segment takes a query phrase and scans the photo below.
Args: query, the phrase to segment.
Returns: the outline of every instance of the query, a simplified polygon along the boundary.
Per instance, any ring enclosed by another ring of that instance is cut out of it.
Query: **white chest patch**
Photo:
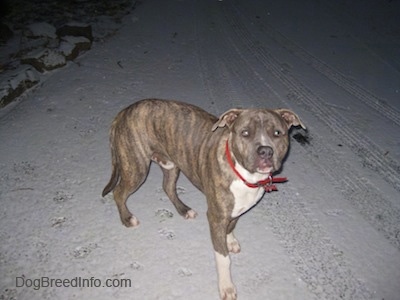
[[[251,188],[245,185],[241,180],[237,179],[232,182],[230,186],[230,190],[234,196],[234,207],[232,213],[232,217],[234,218],[239,216],[247,211],[257,203],[262,197],[265,192],[264,188]]]

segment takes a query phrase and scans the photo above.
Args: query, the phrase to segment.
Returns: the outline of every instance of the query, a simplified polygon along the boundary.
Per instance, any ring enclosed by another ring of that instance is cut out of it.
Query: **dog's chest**
[[[234,196],[234,207],[232,213],[232,217],[234,218],[239,216],[247,211],[252,207],[260,200],[263,195],[265,191],[263,188],[251,188],[247,186],[240,180],[234,180],[230,186],[230,190]]]

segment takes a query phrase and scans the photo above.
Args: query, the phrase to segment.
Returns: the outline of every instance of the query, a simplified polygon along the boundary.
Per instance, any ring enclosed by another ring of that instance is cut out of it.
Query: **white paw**
[[[236,300],[237,298],[236,288],[233,285],[228,287],[223,288],[220,292],[220,296],[222,300]]]
[[[197,212],[191,209],[191,210],[188,211],[185,216],[185,219],[192,219],[196,218],[197,214]]]
[[[238,253],[242,250],[241,249],[240,245],[238,241],[233,234],[233,233],[227,235],[227,245],[229,252],[234,253]]]
[[[131,227],[135,228],[136,227],[140,224],[139,220],[134,216],[132,216],[129,221],[130,221]]]
[[[235,240],[227,245],[228,247],[229,252],[237,254],[238,253],[242,250],[241,249],[239,242],[235,239]]]

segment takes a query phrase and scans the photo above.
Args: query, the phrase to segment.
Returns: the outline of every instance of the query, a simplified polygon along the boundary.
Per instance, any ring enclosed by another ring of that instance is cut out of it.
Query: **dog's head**
[[[263,109],[231,109],[220,116],[218,120],[212,127],[213,131],[220,127],[228,127],[230,132],[229,135],[229,142],[231,151],[234,158],[244,169],[251,173],[267,174],[279,170],[283,160],[288,150],[289,142],[288,131],[293,126],[300,126],[305,129],[306,128],[295,113],[287,109],[277,109],[273,110]]]

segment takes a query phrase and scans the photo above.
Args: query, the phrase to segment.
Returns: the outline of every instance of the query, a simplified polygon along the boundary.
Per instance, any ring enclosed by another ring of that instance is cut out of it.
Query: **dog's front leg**
[[[226,300],[233,300],[237,299],[236,293],[236,289],[232,281],[230,271],[230,258],[229,253],[225,256],[216,251],[215,252],[216,261],[217,267],[219,284],[219,291],[221,299]]]
[[[233,283],[231,278],[230,265],[230,260],[229,251],[227,245],[227,229],[230,222],[223,219],[222,220],[218,218],[207,212],[209,222],[212,241],[215,253],[216,263],[218,275],[218,279],[219,291],[221,299],[226,300],[233,300],[237,299],[236,293],[236,289]]]

